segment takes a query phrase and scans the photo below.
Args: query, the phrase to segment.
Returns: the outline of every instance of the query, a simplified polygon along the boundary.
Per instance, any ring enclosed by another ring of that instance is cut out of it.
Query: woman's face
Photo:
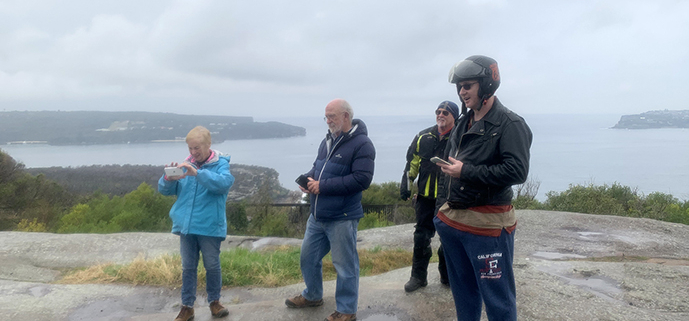
[[[189,139],[187,142],[190,154],[191,154],[195,161],[205,161],[210,155],[210,144],[204,143],[201,139],[195,138],[193,139]]]

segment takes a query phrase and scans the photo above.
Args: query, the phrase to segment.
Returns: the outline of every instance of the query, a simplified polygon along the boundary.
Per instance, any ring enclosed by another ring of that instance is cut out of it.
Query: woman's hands
[[[179,176],[170,177],[166,176],[165,179],[172,181],[173,181],[179,180],[187,176],[196,176],[197,174],[197,169],[193,166],[190,164],[185,162],[185,163],[180,164],[176,162],[173,162],[168,165],[165,166],[168,167],[173,167],[184,168],[187,170],[186,171],[183,175]]]
[[[186,168],[187,170],[184,176],[197,176],[197,168],[190,164],[185,162],[185,163],[180,164],[178,167],[182,168]]]

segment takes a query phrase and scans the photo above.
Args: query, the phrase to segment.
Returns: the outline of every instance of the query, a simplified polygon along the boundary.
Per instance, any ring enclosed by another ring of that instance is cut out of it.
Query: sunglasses
[[[435,112],[436,115],[440,115],[442,112],[443,116],[447,116],[451,113],[446,110],[437,109]]]
[[[457,83],[457,87],[459,91],[459,89],[469,90],[471,89],[473,85],[479,83],[477,82],[473,82],[469,83],[461,84]]]

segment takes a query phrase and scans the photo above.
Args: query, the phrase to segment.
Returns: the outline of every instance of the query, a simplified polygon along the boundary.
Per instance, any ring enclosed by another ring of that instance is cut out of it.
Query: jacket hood
[[[225,155],[221,152],[217,150],[211,150],[211,154],[210,158],[203,164],[209,164],[213,163],[218,162],[221,158],[229,162],[230,158],[230,155]],[[185,160],[185,162],[193,165],[194,164],[194,160],[192,156],[190,154]]]
[[[368,133],[367,128],[365,124],[362,120],[358,119],[353,119],[352,122],[352,128],[347,132],[343,134],[346,135],[342,138],[345,139],[350,139],[350,138],[355,136],[362,135],[368,136]],[[331,139],[333,138],[331,133],[328,129],[328,131],[326,135],[326,139]]]

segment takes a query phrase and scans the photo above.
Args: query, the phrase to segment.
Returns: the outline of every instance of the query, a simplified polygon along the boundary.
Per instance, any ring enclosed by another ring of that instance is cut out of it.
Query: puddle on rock
[[[600,239],[600,238],[605,235],[603,233],[595,232],[577,232],[577,233],[581,239],[588,240],[595,240]]]
[[[563,271],[572,271],[571,265],[567,264],[563,265],[550,265],[546,266],[544,265],[535,267],[540,271],[547,273],[558,277],[570,284],[582,288],[591,293],[609,302],[618,303],[622,304],[624,302],[616,298],[617,295],[623,293],[618,284],[614,279],[599,275],[593,275],[590,273],[582,273],[576,274]],[[587,277],[582,277],[581,275],[585,275]]]
[[[29,291],[33,297],[42,297],[50,293],[51,291],[51,289],[46,286],[36,286],[29,289]]]

